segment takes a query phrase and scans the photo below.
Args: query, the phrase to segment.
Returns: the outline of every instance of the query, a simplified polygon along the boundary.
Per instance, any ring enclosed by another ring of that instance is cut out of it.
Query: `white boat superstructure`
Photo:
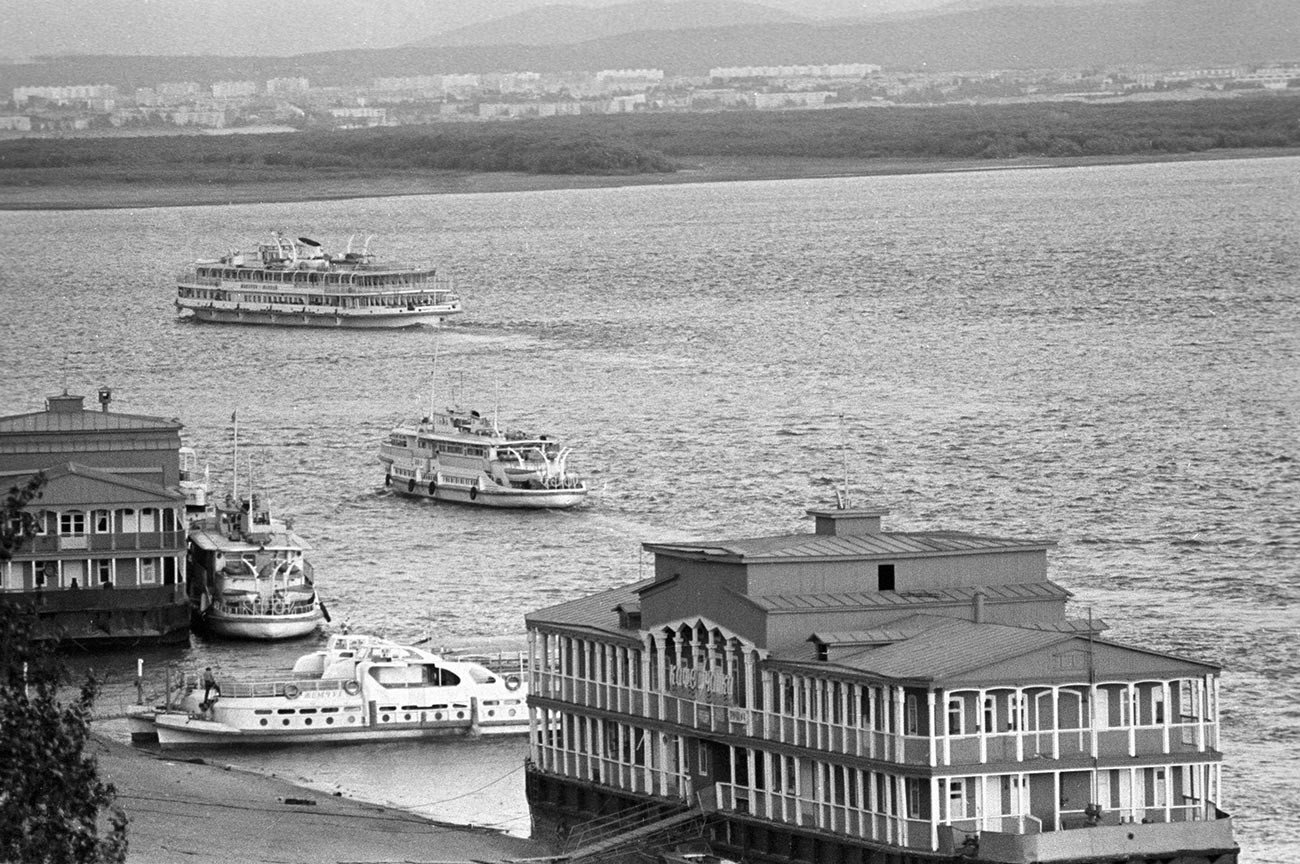
[[[176,704],[132,715],[132,738],[156,737],[161,747],[225,744],[301,743],[528,733],[526,670],[523,655],[499,655],[494,659],[457,659],[369,635],[332,634],[324,649],[299,657],[292,671],[277,678],[239,682],[217,681],[218,687],[206,692],[201,678],[190,675]]]
[[[516,431],[503,431],[477,411],[450,408],[394,428],[380,446],[379,459],[386,467],[385,485],[401,495],[503,508],[568,508],[583,502],[588,490],[585,481],[567,466],[572,449],[546,436]]]
[[[342,254],[328,254],[319,242],[303,236],[294,240],[275,231],[271,242],[260,244],[255,252],[233,252],[218,259],[200,260],[178,276],[176,307],[199,321],[296,326],[368,328],[392,328],[438,324],[464,311],[449,279],[435,268],[415,265],[378,263],[369,250],[369,239],[360,252],[352,252],[352,239]]]
[[[201,473],[198,468],[197,452],[191,447],[183,445],[179,450],[179,489],[186,497],[186,511],[191,514],[201,512],[207,509],[210,484],[210,473],[206,465]]]
[[[309,634],[318,628],[326,614],[315,590],[313,570],[304,553],[310,548],[284,521],[274,517],[256,494],[237,507],[218,508],[191,525],[189,537],[189,581],[192,600],[205,629],[226,637],[266,640],[290,638]]]

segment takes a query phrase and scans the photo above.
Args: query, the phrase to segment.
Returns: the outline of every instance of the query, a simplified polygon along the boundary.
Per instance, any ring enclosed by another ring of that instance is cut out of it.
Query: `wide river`
[[[134,210],[0,213],[0,367],[5,385],[0,415],[39,410],[48,394],[113,388],[114,410],[178,418],[223,492],[231,474],[231,413],[239,410],[241,468],[310,542],[319,583],[335,620],[395,638],[466,644],[522,635],[524,612],[644,576],[641,543],[812,530],[806,508],[827,505],[847,474],[855,502],[888,506],[887,526],[1054,538],[1052,577],[1074,593],[1072,614],[1104,617],[1116,638],[1223,665],[1224,809],[1236,815],[1243,864],[1288,864],[1300,859],[1300,618],[1300,288],[1300,159],[1287,157],[1123,166]],[[175,318],[174,275],[190,261],[253,245],[274,230],[317,238],[339,251],[353,233],[386,259],[440,262],[456,279],[468,312],[443,330],[343,332],[190,324]],[[597,492],[582,510],[510,514],[404,501],[385,493],[376,445],[389,428],[433,399],[501,413],[502,423],[561,436]],[[274,750],[230,758],[437,817],[528,832],[519,743]],[[313,642],[266,646],[194,641],[188,649],[145,653],[147,669],[210,663],[228,677],[286,665]],[[93,659],[113,685],[100,707],[127,701],[135,654]]]

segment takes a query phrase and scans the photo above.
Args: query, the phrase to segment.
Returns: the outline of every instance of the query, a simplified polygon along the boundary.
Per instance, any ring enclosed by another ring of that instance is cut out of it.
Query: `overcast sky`
[[[606,6],[629,0],[455,0],[0,0],[0,57],[18,58],[44,54],[257,55],[284,56],[321,50],[391,47],[419,40],[447,30],[543,5]],[[761,0],[761,4],[809,17],[867,15],[940,6],[951,0]]]

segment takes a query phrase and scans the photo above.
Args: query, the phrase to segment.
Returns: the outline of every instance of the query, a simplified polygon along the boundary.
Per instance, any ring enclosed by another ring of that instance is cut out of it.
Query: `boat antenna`
[[[232,485],[232,498],[238,506],[238,432],[237,409],[232,412],[233,435],[233,460],[234,467]]]
[[[841,437],[841,449],[844,477],[842,497],[839,502],[840,509],[847,509],[851,507],[849,487],[849,462],[847,456],[847,437],[844,422],[844,415],[840,413],[839,417]]]
[[[494,386],[493,422],[493,434],[499,436],[500,434],[498,423],[499,405],[499,379],[494,379]]]
[[[428,416],[432,419],[435,415],[437,411],[436,394],[436,371],[440,339],[435,335],[433,359],[430,387],[430,407]]]

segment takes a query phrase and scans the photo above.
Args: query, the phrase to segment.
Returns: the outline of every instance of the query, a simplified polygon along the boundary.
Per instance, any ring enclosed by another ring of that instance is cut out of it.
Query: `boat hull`
[[[206,306],[183,306],[179,309],[190,312],[187,318],[199,322],[341,329],[398,329],[419,326],[439,326],[449,318],[461,312],[459,308],[444,307],[434,310],[398,311],[381,313],[352,313],[332,314],[315,312],[238,309],[228,309]]]
[[[203,616],[203,627],[213,634],[228,638],[266,641],[295,638],[315,632],[321,625],[323,616],[317,607],[312,612],[294,615],[247,615],[235,616],[211,609]]]
[[[484,507],[526,509],[564,509],[576,506],[585,500],[588,491],[584,487],[553,489],[517,489],[460,487],[448,484],[436,485],[431,494],[427,485],[408,483],[403,485],[395,481],[389,485],[395,493],[405,497],[430,499]]]

